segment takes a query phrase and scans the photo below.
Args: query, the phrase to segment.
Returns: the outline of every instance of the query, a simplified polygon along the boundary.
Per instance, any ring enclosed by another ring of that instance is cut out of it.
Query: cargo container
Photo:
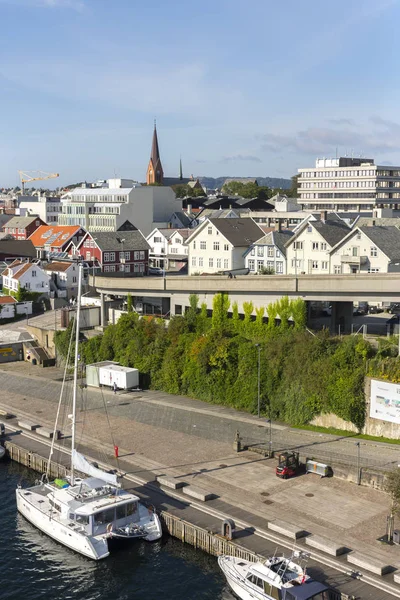
[[[107,367],[120,364],[113,361],[103,361],[96,363],[86,365],[86,385],[94,387],[100,387],[99,376],[99,371],[101,367]]]
[[[122,389],[126,390],[136,388],[139,386],[139,373],[138,369],[126,367],[117,364],[105,366],[99,367],[99,384],[113,388]]]

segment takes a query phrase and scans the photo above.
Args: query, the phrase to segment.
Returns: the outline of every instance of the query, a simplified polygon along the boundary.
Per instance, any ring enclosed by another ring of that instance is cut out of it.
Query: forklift
[[[280,477],[284,479],[295,476],[299,471],[300,467],[299,456],[299,452],[286,452],[279,453],[278,464],[276,468],[276,476]]]

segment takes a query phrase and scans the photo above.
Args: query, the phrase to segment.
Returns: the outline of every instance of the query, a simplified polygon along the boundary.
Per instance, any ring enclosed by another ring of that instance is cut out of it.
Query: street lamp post
[[[269,456],[271,459],[272,455],[272,419],[270,418],[265,422],[269,423]]]
[[[257,410],[258,418],[260,418],[260,361],[261,345],[259,344],[254,345],[258,348],[258,386],[257,405]]]
[[[355,444],[357,448],[357,485],[360,485],[361,481],[361,479],[360,474],[361,476],[360,469],[360,442],[356,442]]]

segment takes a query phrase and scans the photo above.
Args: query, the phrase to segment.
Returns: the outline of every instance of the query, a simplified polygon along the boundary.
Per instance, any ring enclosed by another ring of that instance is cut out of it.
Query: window
[[[229,268],[229,261],[228,259],[224,259],[224,267],[225,269]]]
[[[318,269],[318,261],[312,261],[312,269]]]
[[[110,259],[109,257],[110,262],[114,262],[115,260],[115,252],[111,252],[109,253]]]
[[[257,263],[257,271],[259,271],[263,268],[264,264],[264,261],[262,260],[258,260]]]
[[[262,257],[264,256],[264,247],[262,246],[258,246],[257,249],[257,256]]]
[[[302,250],[303,248],[303,242],[301,241],[295,241],[293,245],[294,246],[294,250]]]
[[[378,252],[377,247],[371,247],[370,250],[370,256],[372,257],[376,257],[378,256]]]
[[[310,225],[308,226],[307,227],[307,232],[310,233],[312,232],[312,226]]]
[[[229,251],[229,244],[224,244],[224,251]]]
[[[218,251],[219,251],[220,247],[220,246],[219,242],[214,242],[213,245],[213,250]]]
[[[196,257],[192,257],[192,266],[196,266]]]
[[[154,239],[154,243],[160,243],[162,242],[162,238],[160,237],[156,237],[155,235]]]
[[[209,267],[212,268],[213,268],[213,258],[209,258]]]
[[[89,516],[87,515],[82,515],[76,514],[75,517],[75,521],[80,524],[85,525],[89,524]]]
[[[280,258],[281,256],[281,254],[279,250],[276,250],[276,258]]]
[[[250,256],[254,256],[255,254],[255,247],[252,247],[251,252],[250,254],[252,255]]]
[[[326,251],[327,249],[327,244],[326,242],[322,242],[321,245],[321,249],[322,251]]]
[[[319,249],[319,242],[312,242],[312,250],[314,251],[318,251]]]
[[[36,277],[37,275],[37,271],[36,270],[32,270],[32,277]]]
[[[279,261],[277,261],[276,264],[276,273],[278,274],[282,274],[283,272],[283,262]]]
[[[145,251],[140,251],[139,256],[140,254],[140,260],[144,260],[145,258]],[[126,253],[126,258],[129,259],[130,257],[130,253],[128,253],[130,252]]]
[[[268,246],[267,251],[267,256],[270,257],[274,257],[274,247],[272,246]]]
[[[78,282],[77,281],[77,280],[76,276],[73,276],[72,281],[74,283]]]
[[[206,241],[200,241],[200,249],[205,250],[206,248]]]
[[[327,270],[328,268],[328,262],[326,261],[322,261],[321,265],[321,269],[323,270]]]
[[[216,264],[217,268],[219,268],[219,270],[222,266],[222,259],[218,258],[217,257]]]
[[[341,274],[341,265],[335,265],[334,268],[334,274]]]
[[[196,249],[196,241],[193,241],[193,249]]]
[[[369,268],[368,271],[368,273],[377,273],[381,270],[378,268]]]
[[[198,265],[199,267],[203,267],[203,257],[199,257]]]
[[[209,235],[212,235],[213,231],[212,227],[208,227],[208,230],[207,231]]]
[[[254,259],[250,259],[248,262],[248,267],[250,271],[254,271],[255,269],[255,261]]]

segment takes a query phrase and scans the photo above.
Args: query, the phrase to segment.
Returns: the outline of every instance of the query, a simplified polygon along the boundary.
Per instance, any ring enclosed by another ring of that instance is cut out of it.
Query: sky
[[[47,183],[51,187],[118,176],[144,181],[150,153],[154,118],[157,122],[161,158],[166,176],[178,176],[180,155],[185,176],[259,176],[290,177],[300,168],[313,166],[317,157],[351,154],[373,158],[377,164],[400,164],[400,82],[398,60],[400,48],[400,0],[338,0],[328,3],[317,0],[212,0],[151,0],[0,0],[0,187],[19,184],[18,170],[41,170],[60,173],[60,177]]]

